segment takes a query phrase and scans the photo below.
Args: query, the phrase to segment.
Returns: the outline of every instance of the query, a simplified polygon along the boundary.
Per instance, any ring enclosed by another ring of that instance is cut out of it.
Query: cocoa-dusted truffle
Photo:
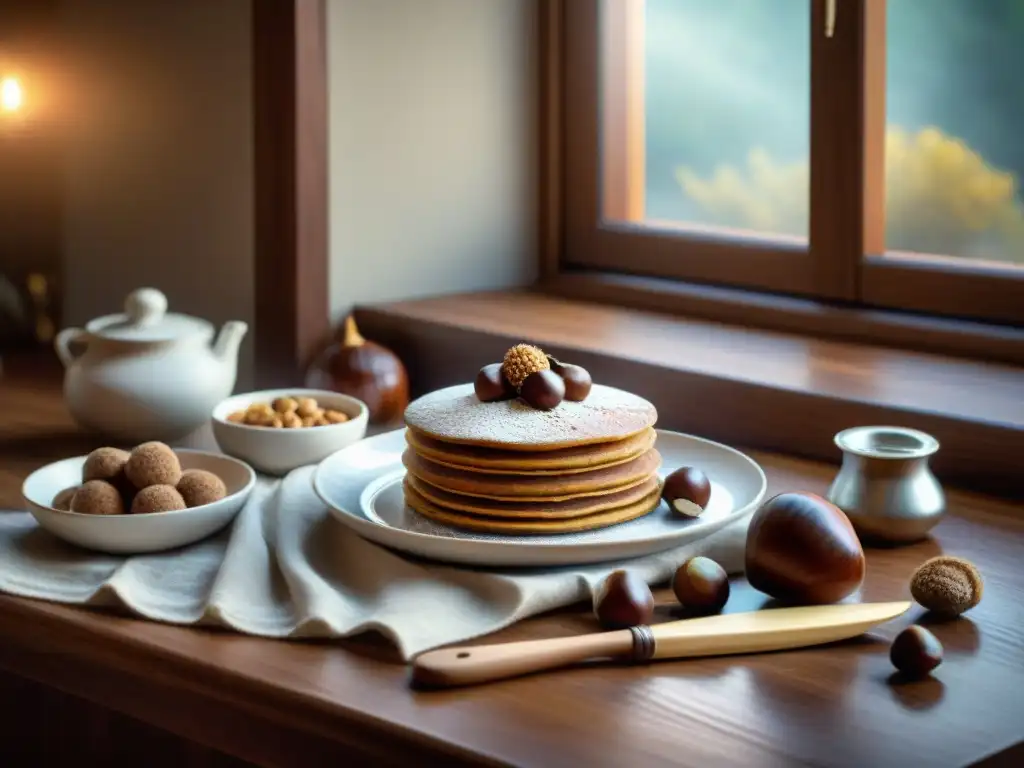
[[[526,344],[517,344],[508,350],[503,358],[502,371],[505,377],[518,392],[524,381],[531,374],[543,370],[550,370],[550,361],[543,351],[534,346]]]
[[[71,507],[71,501],[79,486],[73,486],[63,490],[56,494],[51,503],[52,508],[64,511],[69,511]]]
[[[163,485],[176,486],[182,475],[179,459],[169,446],[161,442],[152,441],[138,445],[133,449],[125,466],[125,473],[133,485],[140,490],[153,485]]]
[[[137,493],[134,498],[131,508],[131,514],[143,514],[174,511],[185,509],[186,504],[180,493],[173,486],[161,484],[148,486]]]
[[[90,480],[82,485],[74,494],[71,500],[70,511],[77,513],[95,515],[116,515],[124,513],[124,504],[121,494],[115,486],[105,480]]]
[[[953,556],[944,555],[930,558],[920,566],[911,577],[910,588],[913,598],[923,607],[937,615],[946,618],[953,618],[976,606],[981,600],[983,593],[983,581],[978,569],[968,560]]]
[[[193,507],[215,502],[227,496],[227,490],[223,481],[215,474],[205,470],[194,469],[185,470],[176,487],[188,507]]]
[[[88,455],[83,465],[82,474],[83,483],[92,480],[104,480],[112,482],[115,486],[120,484],[119,480],[123,477],[124,469],[129,457],[129,453],[119,448],[107,447],[102,447],[94,450]]]

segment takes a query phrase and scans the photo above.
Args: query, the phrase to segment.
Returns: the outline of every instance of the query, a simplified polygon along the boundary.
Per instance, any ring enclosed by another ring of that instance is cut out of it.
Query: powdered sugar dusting
[[[404,412],[407,425],[437,439],[460,443],[497,446],[512,450],[541,450],[621,439],[655,425],[658,412],[650,402],[634,394],[612,387],[595,384],[584,402],[565,401],[551,411],[536,410],[518,399],[486,403],[479,401],[471,384],[463,384],[434,391],[412,402]]]

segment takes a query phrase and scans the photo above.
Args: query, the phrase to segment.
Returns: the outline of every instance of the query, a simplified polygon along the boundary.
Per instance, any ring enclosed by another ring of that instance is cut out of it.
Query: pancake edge
[[[553,521],[532,519],[528,522],[516,521],[495,522],[487,518],[479,519],[450,512],[429,503],[425,505],[422,497],[417,498],[414,490],[404,498],[408,506],[424,518],[455,528],[493,535],[552,535],[578,533],[604,529],[640,518],[654,511],[660,503],[660,492],[653,492],[646,497],[630,505],[566,521]]]

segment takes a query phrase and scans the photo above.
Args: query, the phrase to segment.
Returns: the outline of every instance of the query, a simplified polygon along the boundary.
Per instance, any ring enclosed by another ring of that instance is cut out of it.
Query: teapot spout
[[[248,325],[241,321],[228,321],[221,329],[213,345],[213,354],[222,363],[236,364],[241,342],[248,331]]]

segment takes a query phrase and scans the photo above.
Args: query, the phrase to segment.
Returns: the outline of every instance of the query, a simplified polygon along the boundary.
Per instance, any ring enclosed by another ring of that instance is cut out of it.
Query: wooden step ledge
[[[932,465],[946,483],[1024,499],[1024,368],[734,326],[559,298],[525,290],[471,293],[356,308],[363,334],[394,349],[408,365],[415,394],[472,379],[482,364],[499,361],[507,346],[520,341],[534,342],[556,356],[586,366],[597,381],[628,389],[652,400],[659,409],[659,425],[736,445],[829,461],[840,458],[832,436],[846,427],[869,424],[892,424],[924,430],[943,444]]]

